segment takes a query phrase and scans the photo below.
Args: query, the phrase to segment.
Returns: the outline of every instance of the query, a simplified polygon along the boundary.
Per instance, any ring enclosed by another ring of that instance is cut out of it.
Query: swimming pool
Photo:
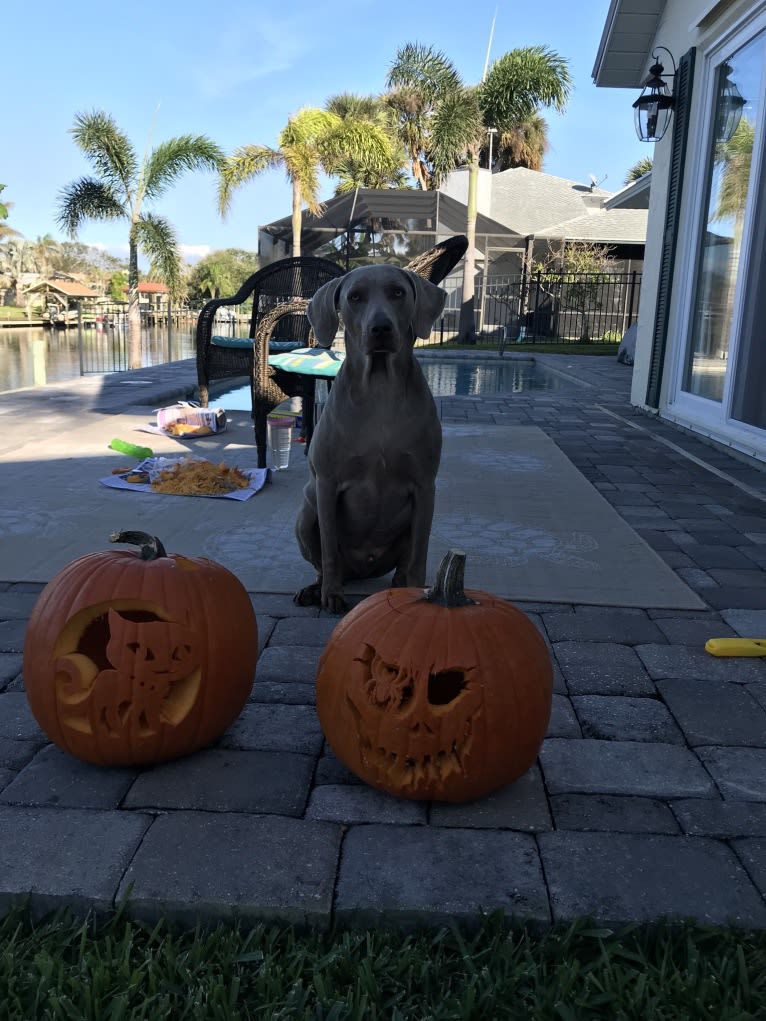
[[[463,396],[552,391],[571,384],[571,380],[532,361],[492,359],[475,362],[465,359],[434,359],[418,358],[434,397]],[[228,390],[214,398],[214,403],[226,410],[250,410],[250,388],[246,385]]]

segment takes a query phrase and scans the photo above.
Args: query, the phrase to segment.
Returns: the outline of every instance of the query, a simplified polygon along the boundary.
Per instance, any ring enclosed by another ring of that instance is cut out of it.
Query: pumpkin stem
[[[435,584],[427,590],[424,597],[425,601],[448,607],[457,607],[476,603],[476,601],[467,596],[463,588],[466,554],[461,550],[450,550],[443,558],[438,568]]]
[[[168,556],[159,538],[140,531],[120,531],[112,533],[109,537],[109,542],[130,544],[139,546],[141,559],[149,561]]]

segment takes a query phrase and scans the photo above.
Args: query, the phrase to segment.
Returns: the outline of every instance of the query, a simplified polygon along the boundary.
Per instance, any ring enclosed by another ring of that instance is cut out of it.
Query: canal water
[[[0,393],[18,389],[77,378],[81,375],[81,360],[77,329],[59,330],[54,329],[9,327],[0,329]],[[111,372],[126,367],[126,330],[118,328],[100,329],[83,330],[83,359],[86,372]],[[167,328],[142,330],[143,365],[148,366],[193,357],[195,350],[193,326],[175,327],[170,335],[170,351]]]
[[[118,371],[127,367],[127,330],[122,328],[84,329],[82,359],[76,329],[60,330],[21,328],[0,328],[0,394],[8,391],[77,378],[82,374]],[[466,359],[445,359],[431,360],[425,355],[421,360],[429,384],[435,396],[526,392],[532,390],[554,390],[569,384],[568,380],[554,372],[547,372],[532,361],[492,359],[474,363]],[[169,336],[167,328],[142,330],[143,367],[195,357],[194,325],[187,322],[174,327]],[[215,400],[228,410],[250,409],[250,386],[235,385]]]

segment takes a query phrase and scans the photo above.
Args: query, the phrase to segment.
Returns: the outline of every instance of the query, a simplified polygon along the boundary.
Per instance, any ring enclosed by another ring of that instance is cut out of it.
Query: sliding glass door
[[[756,135],[762,133],[764,71],[766,67],[766,31],[761,31],[718,63],[715,69],[713,108],[704,195],[704,218],[698,249],[688,343],[681,390],[722,405],[734,374],[742,387],[736,404],[741,413],[751,414],[749,362],[756,350],[742,331],[747,321],[744,288],[754,288],[753,297],[766,286],[766,273],[762,264],[754,265],[758,239],[754,237],[756,193],[763,176],[753,163]],[[734,352],[736,359],[736,374],[731,356]]]

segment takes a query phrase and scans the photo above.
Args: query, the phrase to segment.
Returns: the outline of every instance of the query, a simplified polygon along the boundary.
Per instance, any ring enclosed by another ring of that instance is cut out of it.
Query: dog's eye
[[[404,288],[400,287],[395,287],[392,292],[392,296],[397,299],[405,297],[405,292]]]
[[[361,301],[361,295],[359,292],[353,291],[348,294],[347,299],[349,302],[354,303]]]

